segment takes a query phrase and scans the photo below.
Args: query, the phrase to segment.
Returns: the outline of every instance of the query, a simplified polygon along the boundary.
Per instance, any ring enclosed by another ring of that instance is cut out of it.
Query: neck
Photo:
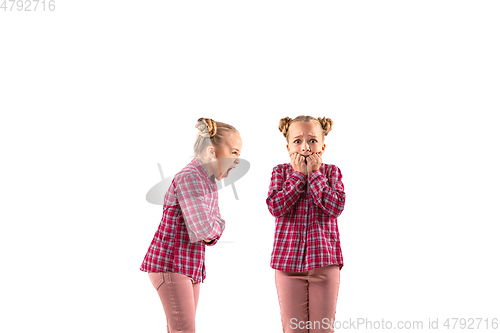
[[[201,159],[202,158],[197,158],[197,159],[202,166],[203,166],[212,177],[214,177],[214,173],[216,172],[216,169],[220,169],[220,163],[217,159],[217,161],[219,165],[217,167],[215,164],[216,161],[211,161],[207,162]]]

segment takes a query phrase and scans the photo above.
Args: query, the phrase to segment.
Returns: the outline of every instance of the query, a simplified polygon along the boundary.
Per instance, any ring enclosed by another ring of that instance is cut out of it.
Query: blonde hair
[[[293,123],[298,122],[315,122],[319,124],[322,129],[322,140],[323,142],[325,137],[332,129],[333,125],[333,121],[329,118],[324,117],[322,118],[317,118],[310,116],[306,116],[302,115],[292,119],[289,117],[282,118],[279,122],[279,129],[280,131],[286,139],[288,144],[288,132],[289,128]]]
[[[221,122],[215,121],[209,118],[199,118],[195,126],[198,130],[198,132],[194,146],[194,154],[192,157],[200,158],[203,152],[207,147],[211,145],[218,149],[225,143],[226,137],[233,133],[239,133],[234,127],[228,124]]]

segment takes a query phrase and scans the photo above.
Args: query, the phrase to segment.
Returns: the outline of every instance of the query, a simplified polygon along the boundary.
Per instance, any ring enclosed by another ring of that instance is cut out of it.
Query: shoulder
[[[332,170],[340,170],[338,166],[334,165],[335,164],[322,163],[322,165],[324,165],[327,169]]]
[[[285,171],[289,169],[290,168],[292,168],[291,163],[284,163],[276,165],[273,169],[273,171]]]
[[[327,174],[329,178],[340,178],[343,176],[339,167],[333,164],[329,164],[323,163],[322,164],[324,167],[324,172],[326,176]]]
[[[293,168],[290,163],[281,163],[283,164],[279,164],[274,167],[272,172],[273,176],[276,175],[281,175],[285,176],[291,173],[293,173]]]
[[[204,182],[202,176],[197,168],[191,163],[187,165],[176,174],[173,178],[174,179],[176,184],[182,184],[180,183],[187,184],[200,183]]]

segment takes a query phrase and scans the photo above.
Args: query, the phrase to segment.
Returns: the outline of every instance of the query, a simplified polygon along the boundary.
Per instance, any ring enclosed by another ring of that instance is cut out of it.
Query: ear
[[[326,147],[326,143],[325,145],[324,143],[321,149],[322,155],[324,152]]]
[[[213,146],[207,146],[206,150],[207,154],[208,157],[211,158],[215,158],[215,151]]]
[[[287,143],[286,147],[288,151],[289,153],[290,151],[290,149],[288,144]]]

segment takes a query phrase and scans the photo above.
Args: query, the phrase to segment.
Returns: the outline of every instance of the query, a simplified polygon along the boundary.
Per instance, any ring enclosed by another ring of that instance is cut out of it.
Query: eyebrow
[[[231,148],[238,151],[238,152],[241,151],[237,148]]]
[[[310,137],[317,137],[317,136],[313,134],[309,134]],[[295,136],[294,138],[300,137],[303,135],[297,135],[299,136]]]

